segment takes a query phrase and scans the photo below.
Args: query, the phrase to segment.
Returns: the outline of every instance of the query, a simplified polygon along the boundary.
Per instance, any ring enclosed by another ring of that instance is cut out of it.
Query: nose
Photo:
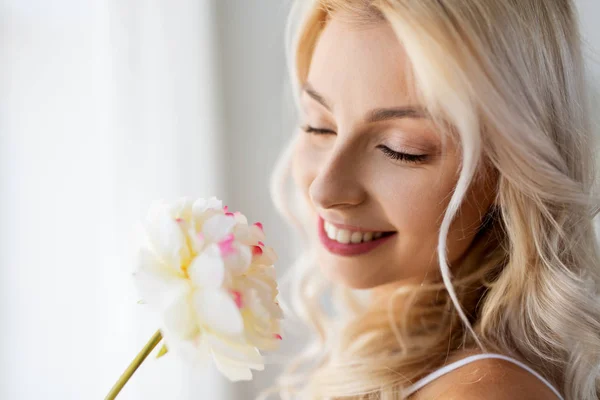
[[[353,207],[362,203],[366,200],[367,193],[362,183],[362,178],[357,155],[347,148],[336,148],[330,155],[321,167],[317,169],[317,173],[309,188],[309,196],[314,205],[318,208],[324,209]]]

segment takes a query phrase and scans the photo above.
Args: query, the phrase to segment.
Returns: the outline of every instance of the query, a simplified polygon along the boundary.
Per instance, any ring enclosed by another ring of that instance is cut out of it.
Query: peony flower
[[[160,329],[149,341],[113,387],[106,399],[114,399],[124,385],[147,356],[163,338],[165,343],[159,353],[159,357],[169,350],[193,361],[212,358],[220,372],[233,381],[253,379],[251,370],[264,370],[264,359],[259,350],[275,350],[281,341],[280,324],[283,314],[277,300],[278,291],[274,266],[277,257],[273,249],[264,244],[265,237],[261,223],[249,225],[245,216],[239,212],[230,212],[216,197],[206,199],[182,198],[172,204],[161,201],[151,205],[144,223],[145,242],[139,250],[134,279],[144,302],[156,312],[160,319]]]
[[[265,237],[260,222],[249,226],[244,214],[231,212],[215,197],[206,200],[183,198],[173,204],[159,203],[152,206],[145,221],[147,244],[140,249],[135,279],[143,300],[158,312],[162,323],[161,330],[168,348],[190,358],[203,359],[211,355],[218,369],[232,381],[252,379],[251,369],[264,370],[264,360],[259,350],[276,350],[281,339],[279,320],[284,316],[275,298],[278,294],[274,266],[276,256],[274,250],[264,244]]]

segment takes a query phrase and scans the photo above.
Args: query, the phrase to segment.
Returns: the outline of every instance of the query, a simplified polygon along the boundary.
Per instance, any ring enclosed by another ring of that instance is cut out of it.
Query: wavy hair
[[[284,372],[273,389],[283,398],[404,399],[403,389],[418,378],[442,365],[450,353],[467,347],[503,353],[532,366],[570,400],[598,400],[600,389],[600,251],[593,221],[600,208],[595,186],[595,148],[577,11],[571,0],[498,0],[476,1],[427,0],[302,0],[294,5],[288,22],[287,51],[294,97],[298,107],[299,89],[306,79],[316,42],[333,13],[361,24],[388,22],[405,48],[419,98],[430,112],[441,132],[459,144],[461,159],[459,177],[440,226],[437,251],[441,279],[400,287],[383,300],[386,307],[373,307],[369,297],[323,278],[314,253],[313,227],[304,225],[307,204],[289,183],[294,138],[281,155],[271,180],[271,194],[278,211],[302,233],[304,251],[283,279],[291,284],[289,309],[312,329],[312,340]],[[479,178],[482,164],[487,163],[498,173],[497,196],[465,257],[450,270],[445,247],[449,228],[472,181]],[[334,312],[323,309],[323,296],[329,292]]]

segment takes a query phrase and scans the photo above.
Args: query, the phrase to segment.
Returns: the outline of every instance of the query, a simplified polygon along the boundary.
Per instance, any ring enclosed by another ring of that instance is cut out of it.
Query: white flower
[[[277,258],[272,248],[263,244],[265,237],[260,223],[249,225],[243,214],[229,212],[220,200],[213,197],[207,200],[183,198],[173,204],[157,203],[150,208],[145,223],[147,244],[140,249],[135,279],[143,299],[159,313],[162,323],[161,330],[168,348],[187,357],[203,357],[210,354],[219,370],[232,381],[252,379],[251,369],[264,370],[264,359],[258,350],[274,350],[281,340],[279,320],[284,316],[276,300],[278,294],[274,265]]]

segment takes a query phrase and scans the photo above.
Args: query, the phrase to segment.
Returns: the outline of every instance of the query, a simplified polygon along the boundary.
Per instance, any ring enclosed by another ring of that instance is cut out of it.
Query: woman
[[[600,304],[598,300],[600,258],[592,221],[598,210],[598,199],[592,194],[594,154],[576,9],[570,0],[335,0],[303,1],[293,9],[301,17],[291,50],[292,79],[301,116],[297,134],[283,156],[273,180],[275,202],[282,213],[298,223],[305,235],[307,250],[294,269],[298,311],[314,328],[315,340],[279,381],[280,395],[311,399],[597,399],[600,392]],[[288,199],[282,187],[290,174],[298,194]],[[336,311],[329,314],[322,308],[323,300],[331,302]]]

